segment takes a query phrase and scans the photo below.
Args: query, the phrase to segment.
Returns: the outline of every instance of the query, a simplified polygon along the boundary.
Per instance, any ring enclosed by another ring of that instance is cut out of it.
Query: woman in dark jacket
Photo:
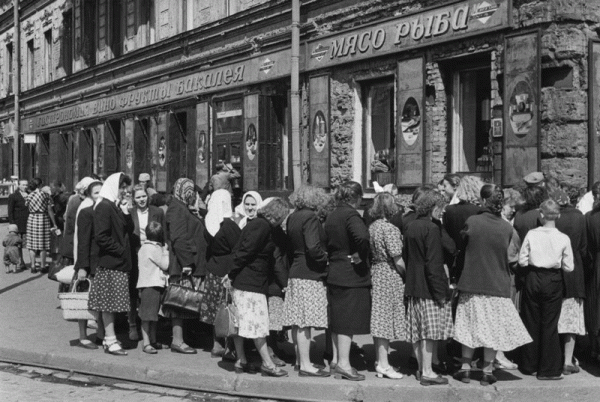
[[[114,314],[118,312],[128,312],[130,308],[130,301],[128,287],[128,279],[132,264],[129,239],[130,235],[133,230],[133,224],[125,196],[131,185],[131,179],[120,172],[108,177],[100,192],[100,197],[94,207],[94,233],[99,249],[99,259],[95,278],[90,291],[89,300],[89,309],[101,312],[105,328],[104,349],[106,353],[123,356],[127,354],[117,341],[114,328]]]
[[[562,271],[565,287],[558,327],[558,332],[563,335],[564,355],[563,375],[568,375],[580,371],[573,358],[573,354],[577,335],[583,336],[586,334],[584,313],[585,289],[584,266],[588,264],[587,236],[585,226],[585,218],[581,211],[570,205],[570,201],[566,192],[560,188],[550,193],[550,198],[556,201],[561,208],[559,217],[556,221],[556,228],[569,237],[574,257],[574,270],[570,272]]]
[[[229,277],[231,281],[233,302],[238,312],[238,335],[234,337],[235,346],[238,359],[234,367],[237,373],[250,372],[243,345],[244,338],[253,339],[262,359],[261,371],[263,375],[278,377],[287,376],[287,372],[277,367],[272,360],[267,347],[266,338],[269,334],[269,316],[267,298],[269,283],[269,277],[276,265],[274,260],[276,245],[273,239],[273,230],[282,223],[289,212],[287,203],[279,198],[273,198],[267,203],[263,202],[259,207],[257,218],[251,220],[243,229],[240,238],[233,251],[233,267],[229,273]],[[281,278],[280,282],[284,284],[285,278]]]
[[[419,366],[417,377],[422,385],[433,385],[448,384],[447,379],[436,375],[432,369],[433,352],[437,346],[437,342],[448,339],[452,334],[452,316],[448,278],[444,270],[442,238],[440,229],[431,219],[433,210],[438,201],[439,193],[431,190],[424,193],[415,200],[414,207],[418,217],[407,225],[403,241],[403,257],[406,263],[405,296],[407,300],[407,313],[406,317],[407,327],[407,340],[412,343]]]
[[[166,216],[166,231],[168,235],[169,253],[169,283],[180,284],[185,281],[191,281],[196,289],[200,286],[202,279],[206,274],[206,257],[207,245],[205,237],[205,227],[200,218],[188,208],[195,205],[196,193],[193,181],[186,178],[181,178],[176,181],[173,190],[173,197],[169,200]],[[183,339],[183,319],[198,319],[198,314],[188,313],[163,307],[163,316],[172,319],[173,337],[171,348],[173,352],[188,354],[194,354],[198,352],[186,344]]]
[[[325,285],[325,280],[327,273],[328,256],[326,251],[327,243],[325,232],[315,212],[328,200],[323,189],[306,185],[301,187],[290,196],[290,200],[296,209],[288,218],[286,226],[288,236],[290,240],[290,252],[292,259],[289,275],[289,281],[284,304],[285,325],[293,326],[292,335],[296,350],[296,356],[300,376],[330,376],[327,372],[314,366],[310,361],[311,328],[327,328],[327,289]]]
[[[329,323],[333,342],[333,359],[331,365],[336,378],[343,378],[356,381],[364,380],[365,376],[357,372],[350,364],[350,349],[353,335],[370,334],[371,293],[371,275],[368,261],[370,249],[368,229],[356,209],[360,203],[363,193],[361,184],[351,181],[341,185],[336,192],[337,207],[328,216],[324,226],[327,237],[327,250],[330,262],[327,283],[330,308],[330,319]]]
[[[136,287],[139,274],[137,255],[142,243],[146,240],[145,230],[149,223],[153,221],[157,222],[165,229],[165,220],[164,213],[161,208],[153,205],[149,205],[149,197],[147,187],[141,184],[137,184],[132,188],[133,206],[130,211],[134,226],[133,232],[131,237],[132,269],[129,279],[129,286],[131,305],[130,311],[128,316],[129,326],[129,339],[133,341],[139,341],[139,336],[136,321],[137,320],[138,290]]]
[[[469,217],[462,232],[465,246],[465,256],[464,269],[457,286],[460,293],[456,315],[454,339],[462,344],[462,369],[453,375],[456,380],[468,383],[470,379],[471,362],[475,348],[484,347],[483,377],[480,382],[483,386],[497,382],[492,373],[497,350],[509,351],[532,341],[511,299],[511,279],[508,265],[518,262],[518,239],[514,238],[513,227],[500,216],[503,206],[503,194],[500,188],[491,184],[486,184],[480,189],[484,208],[476,215]]]
[[[232,251],[240,236],[241,230],[232,218],[232,205],[231,194],[226,189],[219,189],[212,193],[207,205],[206,224],[207,239],[208,243],[205,288],[206,294],[201,304],[200,321],[213,326],[219,306],[225,299],[225,289],[222,283],[233,265],[233,258]],[[225,349],[213,332],[213,347],[211,351],[211,356],[216,358],[225,355]]]
[[[586,291],[585,310],[585,323],[591,346],[592,357],[600,361],[600,257],[600,182],[596,182],[592,187],[592,194],[594,198],[593,210],[585,214],[587,236],[588,252],[592,262],[589,266],[588,270],[585,274]]]
[[[85,198],[76,210],[74,236],[74,248],[72,252],[74,256],[74,263],[75,277],[80,280],[86,279],[92,279],[95,275],[98,263],[99,253],[98,245],[95,239],[93,221],[94,213],[93,206],[100,196],[100,190],[103,184],[98,181],[92,181],[89,185],[86,183],[82,184],[80,188]],[[87,320],[79,320],[79,342],[78,346],[88,349],[97,349],[97,345],[87,340]],[[97,319],[98,325],[96,336],[97,340],[104,340],[104,329],[101,314],[99,314]]]

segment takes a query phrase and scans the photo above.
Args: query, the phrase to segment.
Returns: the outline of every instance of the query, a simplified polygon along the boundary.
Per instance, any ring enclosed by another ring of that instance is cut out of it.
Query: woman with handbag
[[[73,243],[73,248],[75,279],[80,281],[93,278],[96,272],[99,251],[94,234],[93,218],[94,214],[93,208],[94,204],[99,198],[102,185],[100,181],[84,182],[85,178],[80,183],[80,187],[81,191],[85,197],[76,210]],[[91,342],[87,338],[87,320],[78,320],[79,332],[79,342],[77,346],[87,349],[97,349],[97,345]],[[99,313],[97,321],[98,325],[96,335],[96,340],[104,340],[104,329],[101,315]]]
[[[139,299],[137,285],[139,273],[138,261],[137,256],[142,244],[146,239],[145,231],[149,223],[153,221],[158,222],[164,229],[165,223],[164,212],[158,207],[149,204],[148,188],[141,184],[137,184],[132,188],[133,202],[133,206],[130,211],[134,226],[130,242],[132,250],[132,270],[130,274],[129,281],[130,303],[131,301],[130,311],[128,315],[129,329],[129,339],[133,341],[139,340],[139,336],[136,323],[137,317],[137,308]]]
[[[277,367],[271,359],[266,342],[266,338],[269,334],[269,316],[267,298],[270,274],[274,268],[274,255],[276,246],[272,237],[274,228],[279,227],[289,212],[288,204],[281,198],[271,198],[268,203],[264,203],[259,206],[257,217],[248,222],[242,231],[241,236],[233,251],[233,267],[229,273],[229,277],[232,282],[233,304],[237,308],[239,324],[238,334],[234,339],[236,351],[238,358],[234,367],[237,373],[248,372],[252,370],[247,361],[244,349],[244,338],[253,339],[262,359],[261,372],[263,376],[269,376],[278,377],[287,376],[287,372]]]
[[[165,217],[167,238],[169,249],[169,284],[180,285],[186,285],[190,283],[196,291],[206,273],[206,259],[207,243],[205,237],[205,227],[200,218],[188,208],[196,203],[196,193],[193,181],[186,178],[181,178],[176,181],[173,190],[173,196],[169,199],[167,212]],[[171,318],[173,334],[171,352],[186,354],[197,354],[196,350],[185,343],[183,337],[183,319],[199,319],[198,314],[163,305],[162,312],[166,318]],[[167,288],[167,297],[170,292]]]
[[[214,325],[217,312],[220,305],[226,296],[225,288],[222,283],[233,265],[233,258],[232,251],[240,236],[241,230],[237,224],[232,220],[232,208],[231,195],[226,189],[218,189],[212,193],[207,206],[206,227],[209,246],[207,254],[207,272],[205,282],[206,295],[201,305],[200,316],[201,321],[212,326]],[[225,353],[225,349],[216,336],[213,329],[213,347],[211,351],[211,357],[222,357]]]
[[[125,198],[131,186],[131,177],[119,172],[108,177],[100,191],[99,197],[94,206],[94,232],[99,251],[99,256],[95,279],[90,290],[89,305],[90,309],[101,312],[105,330],[105,338],[103,344],[105,353],[121,356],[128,354],[117,341],[114,326],[114,317],[117,312],[128,312],[130,308],[129,287],[129,275],[132,265],[129,237],[133,230],[133,223],[129,210],[129,205]]]
[[[297,364],[300,376],[323,377],[330,376],[329,372],[323,370],[321,366],[313,365],[310,360],[311,328],[327,328],[328,324],[327,310],[328,306],[327,297],[327,289],[324,282],[327,274],[328,256],[326,249],[327,244],[325,232],[316,213],[328,200],[324,190],[316,187],[306,185],[301,187],[290,196],[290,200],[296,209],[287,219],[287,233],[290,239],[290,251],[293,256],[289,274],[289,281],[284,304],[285,324],[293,326],[292,335],[295,346]]]

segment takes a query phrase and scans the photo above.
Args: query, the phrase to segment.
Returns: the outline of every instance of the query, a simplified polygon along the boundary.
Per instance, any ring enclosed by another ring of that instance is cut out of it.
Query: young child
[[[563,278],[561,270],[568,272],[574,271],[574,259],[570,239],[556,228],[555,221],[560,217],[560,207],[554,200],[549,199],[540,204],[540,213],[543,226],[530,230],[525,237],[519,256],[519,264],[527,269],[523,291],[521,313],[523,321],[533,341],[523,347],[520,369],[524,374],[537,375],[538,380],[557,380],[562,378],[563,358],[558,331],[558,323],[561,311],[563,291]]]
[[[18,227],[14,224],[10,224],[8,228],[9,232],[5,238],[2,244],[4,248],[4,262],[6,270],[6,273],[10,273],[17,272],[17,267],[21,267],[22,261],[20,256],[22,245],[22,240],[18,233]]]
[[[151,221],[146,228],[146,239],[143,243],[138,253],[139,275],[137,285],[140,297],[140,305],[138,311],[139,316],[142,322],[143,352],[150,354],[156,354],[158,349],[163,348],[156,343],[156,327],[160,305],[161,295],[166,285],[167,279],[167,275],[162,271],[167,271],[169,264],[169,256],[168,251],[164,244],[164,233],[161,224],[155,221]]]
[[[432,365],[436,356],[437,343],[451,337],[453,332],[452,315],[450,299],[451,293],[447,276],[444,269],[444,262],[442,241],[440,229],[432,220],[432,212],[438,201],[438,195],[435,190],[427,190],[415,200],[415,210],[418,217],[407,225],[404,236],[403,253],[406,263],[405,295],[408,299],[406,319],[407,331],[407,341],[412,343],[419,366],[417,377],[423,386],[448,384],[448,379],[434,373]]]

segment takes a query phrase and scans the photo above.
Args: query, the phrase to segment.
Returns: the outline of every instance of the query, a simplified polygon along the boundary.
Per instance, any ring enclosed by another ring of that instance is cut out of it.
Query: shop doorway
[[[139,117],[134,122],[134,139],[133,143],[134,151],[134,165],[133,170],[134,182],[137,182],[137,179],[141,173],[151,173],[150,127],[150,117]]]
[[[104,138],[104,172],[107,177],[114,173],[121,171],[121,134],[122,124],[121,120],[112,120],[107,123]]]
[[[85,177],[89,176],[93,173],[94,161],[94,134],[93,129],[84,129],[79,132],[78,155],[78,179],[80,180]]]
[[[489,63],[482,65],[474,66],[470,68],[454,71],[452,77],[452,170],[456,172],[472,173],[477,172],[492,172],[492,160],[490,138],[490,123],[491,111],[490,107],[491,91],[491,71]]]
[[[50,134],[48,133],[43,133],[38,136],[38,165],[37,176],[41,178],[44,183],[48,183],[49,179],[50,157],[49,158]]]
[[[196,107],[190,107],[183,109],[177,109],[169,113],[168,156],[168,173],[169,181],[168,188],[174,185],[175,181],[180,178],[188,178],[195,182],[196,172],[195,158],[196,152]]]
[[[52,152],[52,156],[50,159],[50,165],[48,181],[42,183],[45,185],[56,180],[62,182],[68,190],[74,188],[73,183],[73,159],[72,132],[63,133],[59,132],[50,134],[49,148]]]
[[[216,164],[220,162],[231,165],[242,175],[242,179],[238,180],[234,185],[235,192],[241,192],[241,187],[243,182],[242,149],[243,125],[243,111],[244,103],[242,97],[232,99],[222,100],[214,102],[214,134],[212,166],[212,173],[215,173]]]

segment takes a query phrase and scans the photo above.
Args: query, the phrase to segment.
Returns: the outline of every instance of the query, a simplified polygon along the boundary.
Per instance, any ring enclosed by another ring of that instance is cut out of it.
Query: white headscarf
[[[96,180],[91,177],[85,177],[79,181],[76,185],[74,190],[78,193],[83,194],[90,184]]]
[[[104,199],[105,199],[111,202],[116,203],[119,197],[119,184],[122,172],[118,172],[109,176],[103,184],[99,194],[99,197],[94,206],[94,208]]]
[[[256,200],[257,210],[259,205],[263,202],[262,198],[258,192],[254,191],[248,191],[243,195],[241,203],[235,208],[235,212],[239,215],[244,216],[239,223],[240,228],[243,229],[246,225],[248,220],[248,216],[246,214],[244,207],[245,199],[250,196]]]
[[[232,211],[231,194],[226,189],[218,189],[212,193],[207,205],[207,213],[205,220],[206,228],[210,235],[214,237],[219,230],[221,223],[224,219],[232,216]]]

